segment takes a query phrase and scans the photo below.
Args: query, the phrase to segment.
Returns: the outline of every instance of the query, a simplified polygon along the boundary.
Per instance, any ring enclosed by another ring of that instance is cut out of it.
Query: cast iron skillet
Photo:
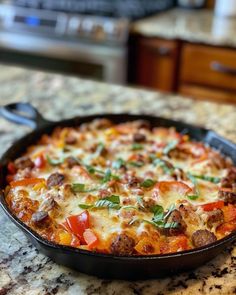
[[[117,256],[105,254],[95,253],[70,247],[53,244],[42,238],[19,220],[19,219],[12,215],[5,201],[3,193],[1,191],[0,196],[1,205],[7,215],[29,238],[36,247],[43,253],[51,258],[58,263],[78,270],[82,272],[104,278],[123,279],[143,279],[152,278],[169,275],[182,271],[190,270],[199,266],[210,260],[220,253],[229,244],[236,239],[236,232],[208,246],[192,250],[177,253],[161,255],[141,256]],[[231,157],[236,164],[236,145],[219,136],[215,132],[198,127],[195,127],[184,123],[153,116],[145,115],[117,114],[107,114],[79,117],[58,122],[51,122],[43,118],[36,109],[29,104],[23,103],[15,103],[0,108],[0,115],[10,121],[20,124],[28,125],[35,130],[14,143],[5,153],[1,158],[0,163],[2,167],[0,177],[2,190],[5,184],[6,168],[8,161],[16,158],[22,154],[28,146],[34,143],[39,139],[42,134],[49,133],[57,126],[77,126],[82,123],[91,121],[96,118],[107,118],[116,123],[141,119],[148,120],[152,126],[164,126],[166,127],[175,126],[178,131],[187,133],[195,140],[202,141],[219,150],[224,154]]]

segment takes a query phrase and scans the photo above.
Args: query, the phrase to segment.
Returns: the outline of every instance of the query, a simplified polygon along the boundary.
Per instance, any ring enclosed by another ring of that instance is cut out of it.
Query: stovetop
[[[141,18],[154,13],[165,10],[169,8],[173,7],[175,0],[11,0],[10,2],[17,6],[24,7],[28,7],[36,9],[43,9],[47,10],[64,12],[84,14],[105,16],[116,17],[125,17],[130,19],[134,19]]]
[[[129,33],[129,25],[132,20],[144,17],[153,13],[171,8],[174,4],[175,0],[4,0],[0,1],[0,29],[3,28],[8,31],[21,32],[42,36],[46,35],[51,38],[58,38],[80,40],[87,40],[98,43],[123,44],[127,42]]]

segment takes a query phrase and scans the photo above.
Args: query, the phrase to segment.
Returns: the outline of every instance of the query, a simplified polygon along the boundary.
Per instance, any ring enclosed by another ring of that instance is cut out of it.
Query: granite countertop
[[[177,8],[160,14],[137,21],[132,25],[132,32],[141,34],[147,37],[159,37],[167,39],[178,39],[186,41],[222,46],[236,47],[236,18],[223,18],[214,16],[214,11],[206,9],[196,10],[189,10]]]
[[[182,97],[126,88],[119,86],[111,86],[104,84],[70,77],[33,71],[12,67],[0,66],[0,103],[4,104],[19,101],[28,101],[34,104],[48,119],[55,120],[74,116],[106,112],[122,112],[143,113],[159,115],[201,125],[216,130],[221,134],[236,142],[236,106],[220,105],[208,102],[194,102],[189,99],[183,99]],[[78,294],[123,294],[127,295],[138,294],[236,294],[236,244],[229,247],[216,258],[204,266],[192,272],[184,273],[170,278],[133,282],[126,281],[104,280],[88,276],[55,264],[48,258],[38,252],[15,225],[7,219],[0,209],[0,295],[23,295]],[[0,153],[7,149],[15,139],[30,131],[28,127],[19,127],[0,119]]]

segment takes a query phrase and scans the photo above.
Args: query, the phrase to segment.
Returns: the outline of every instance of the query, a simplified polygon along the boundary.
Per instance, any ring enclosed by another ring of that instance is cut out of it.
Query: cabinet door
[[[144,86],[149,87],[160,90],[169,92],[175,90],[176,86],[176,73],[177,65],[178,45],[177,41],[172,41],[153,38],[141,38],[138,43],[137,75],[137,80],[138,84]]]
[[[207,46],[203,45],[185,44],[182,51],[182,57],[180,77],[181,84],[194,85],[198,85],[206,87],[210,87],[221,90],[232,91],[236,92],[236,51],[232,49],[225,49],[214,47]]]

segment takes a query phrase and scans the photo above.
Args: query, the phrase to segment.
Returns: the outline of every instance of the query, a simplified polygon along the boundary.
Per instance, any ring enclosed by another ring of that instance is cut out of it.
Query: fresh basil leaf
[[[155,185],[156,183],[157,182],[151,179],[147,179],[143,181],[140,185],[140,186],[145,188],[149,188]]]
[[[112,168],[117,170],[121,168],[121,167],[125,165],[125,161],[121,158],[118,158],[117,160],[112,163]]]
[[[128,164],[134,167],[143,167],[144,165],[144,163],[140,161],[136,161],[136,163],[134,160],[133,162],[129,162]]]
[[[95,158],[96,157],[100,156],[105,147],[105,145],[104,144],[100,142],[97,146],[95,154]]]
[[[120,197],[116,195],[111,195],[111,196],[104,198],[104,199],[112,202],[116,204],[120,204]]]
[[[199,195],[200,193],[198,187],[197,179],[195,178],[196,177],[191,174],[191,173],[187,173],[188,178],[189,178],[194,185],[196,195]]]
[[[111,196],[110,196],[106,198],[100,200],[95,203],[94,207],[97,208],[105,208],[105,207],[107,208],[120,209],[120,197],[118,196],[113,195]]]
[[[135,150],[133,151],[137,150],[141,150],[145,147],[143,145],[138,143],[134,143],[132,146],[132,150]]]
[[[175,204],[171,204],[169,208],[168,207],[167,212],[164,217],[164,219],[165,221],[174,209],[175,211]]]
[[[199,195],[188,195],[187,197],[191,200],[197,200],[199,197]]]
[[[90,209],[94,206],[93,205],[79,204],[79,207],[82,209]]]
[[[63,163],[64,162],[64,158],[58,159],[54,159],[50,158],[47,154],[46,158],[48,163],[53,166],[57,166]]]
[[[166,155],[178,145],[179,141],[178,140],[174,140],[170,142],[169,142],[163,150],[163,153]]]
[[[175,222],[170,222],[172,223],[165,223],[163,226],[164,229],[178,228],[179,227],[179,223]]]
[[[154,205],[156,206],[151,207],[151,212],[155,213],[154,214],[154,215],[164,213],[164,208],[163,207],[159,205]]]
[[[121,207],[121,209],[126,209],[124,210],[128,209],[126,210],[130,209],[133,209],[138,210],[138,208],[134,206],[129,205]]]
[[[110,169],[107,169],[105,173],[104,177],[102,181],[104,183],[109,182],[111,179],[112,174]]]
[[[153,161],[153,165],[159,167],[161,167],[165,173],[170,174],[172,174],[174,169],[173,168],[169,168],[166,163],[166,162],[161,159],[157,158]]]
[[[153,218],[151,219],[155,222],[158,222],[163,220],[164,216],[164,209],[163,207],[159,205],[156,205],[152,207],[151,210],[154,214]]]
[[[87,190],[85,184],[77,183],[73,183],[72,185],[72,189],[75,193],[80,192],[84,192],[82,193],[88,192],[92,192],[97,190],[97,188],[93,188],[89,189],[88,187]]]
[[[144,206],[142,198],[140,196],[136,196],[138,197],[136,198],[138,203],[141,208],[145,209],[145,206]]]
[[[90,165],[85,165],[85,167],[90,174],[94,174],[97,173],[103,175],[105,174],[105,172]]]
[[[218,183],[221,181],[221,178],[217,177],[210,176],[200,175],[192,175],[193,177],[207,181],[217,184]]]

